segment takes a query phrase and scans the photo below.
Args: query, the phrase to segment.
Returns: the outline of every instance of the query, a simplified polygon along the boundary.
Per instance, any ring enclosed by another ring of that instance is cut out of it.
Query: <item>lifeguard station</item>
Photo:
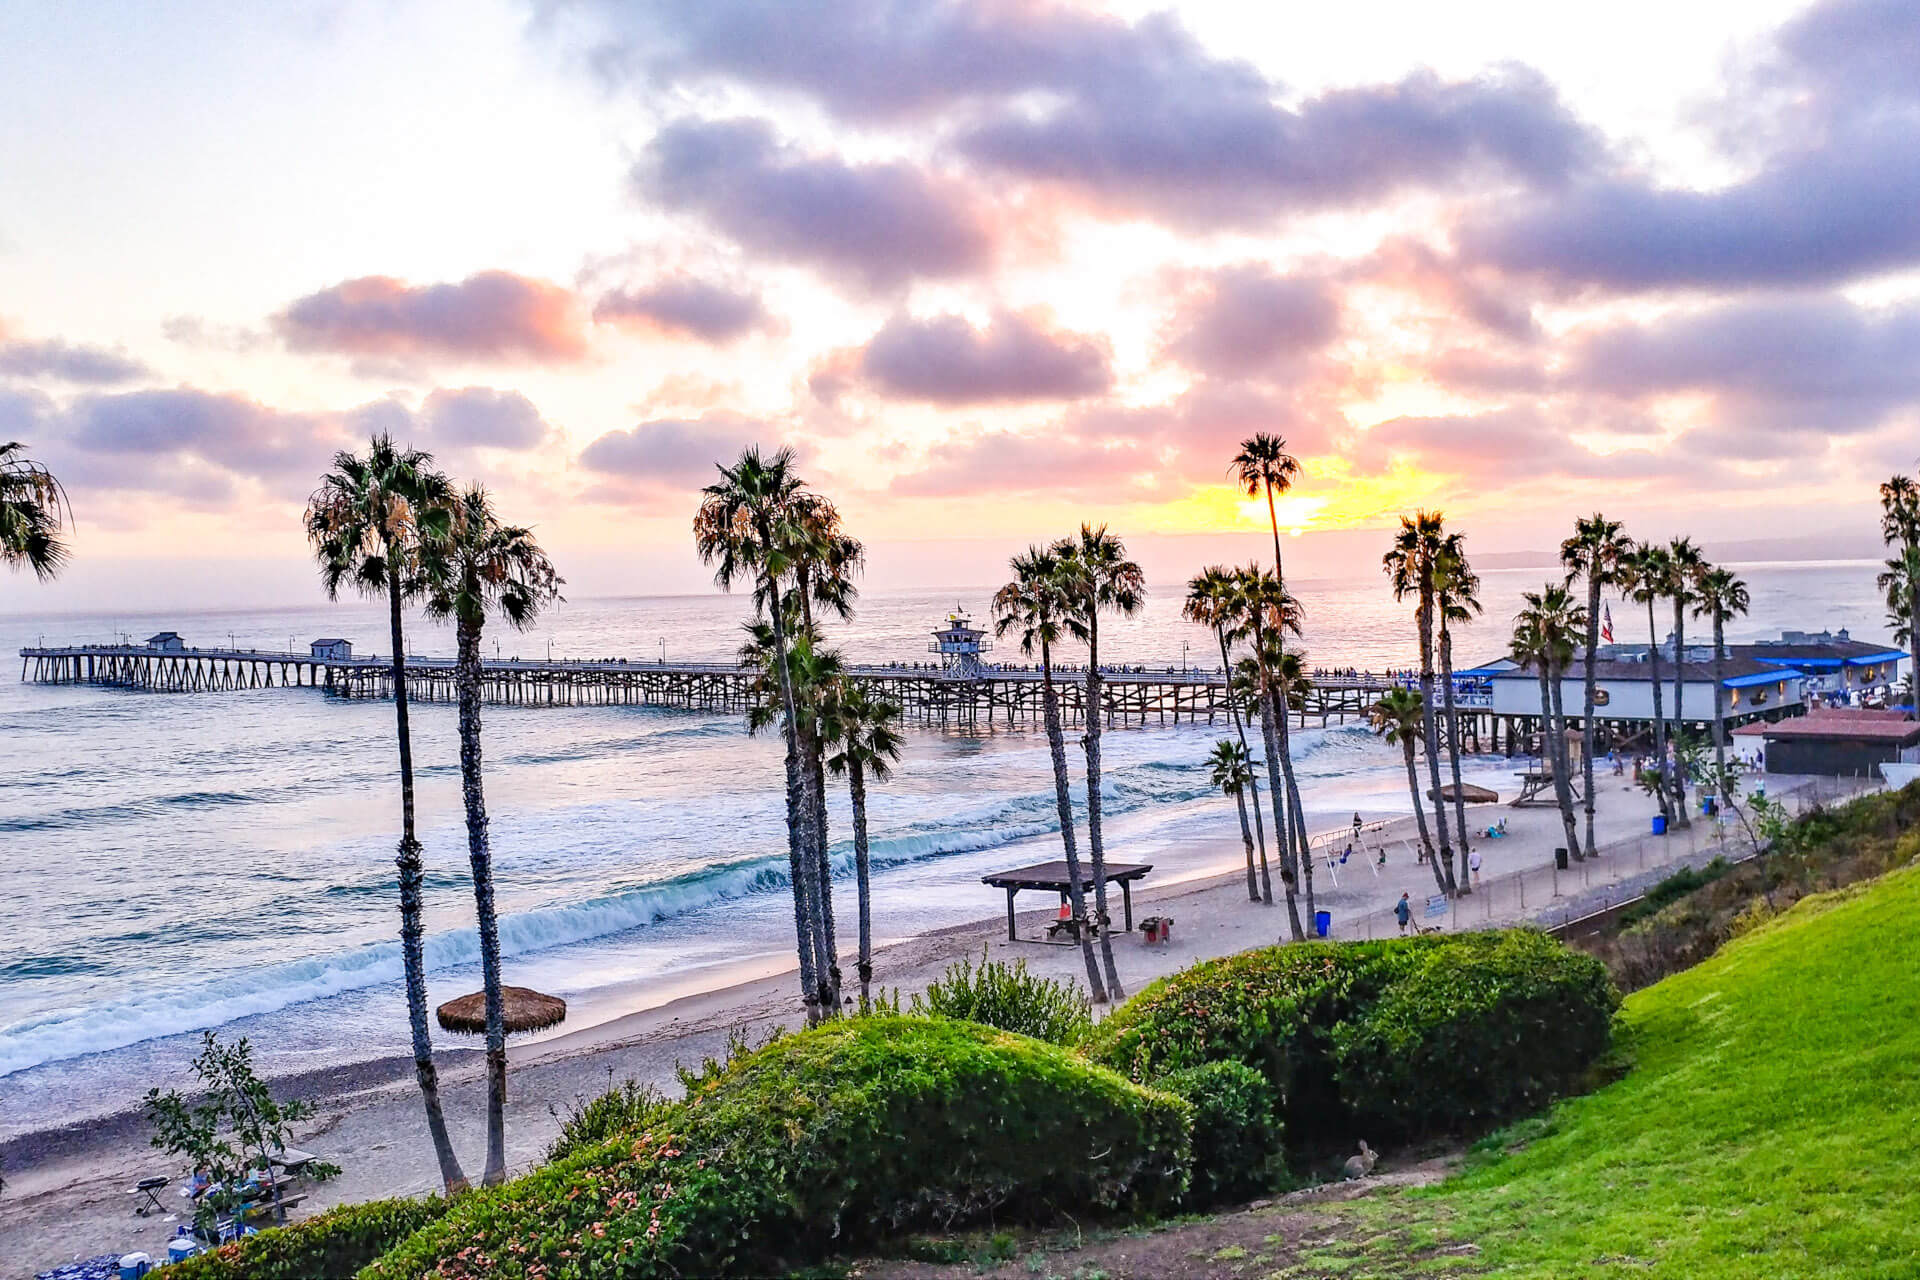
[[[983,629],[975,627],[964,609],[957,608],[949,614],[944,627],[933,632],[933,639],[928,651],[942,656],[942,674],[950,678],[977,679],[985,673],[980,655],[992,647]]]

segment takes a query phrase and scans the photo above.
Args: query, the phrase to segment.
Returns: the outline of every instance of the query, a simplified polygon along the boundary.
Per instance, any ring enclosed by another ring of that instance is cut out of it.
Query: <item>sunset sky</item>
[[[0,439],[21,439],[65,479],[78,520],[73,570],[53,589],[0,579],[0,612],[158,600],[289,603],[317,598],[297,515],[331,453],[385,427],[494,489],[507,516],[534,524],[579,593],[698,590],[688,528],[698,486],[745,443],[789,444],[870,547],[878,581],[987,580],[1008,546],[1100,519],[1166,556],[1266,522],[1223,478],[1237,440],[1260,429],[1285,435],[1307,472],[1281,516],[1303,548],[1354,549],[1413,505],[1440,505],[1485,553],[1553,545],[1576,513],[1599,507],[1651,536],[1871,536],[1874,483],[1920,457],[1920,11],[1910,0],[1657,2],[1272,5],[538,0],[140,4],[0,7]]]

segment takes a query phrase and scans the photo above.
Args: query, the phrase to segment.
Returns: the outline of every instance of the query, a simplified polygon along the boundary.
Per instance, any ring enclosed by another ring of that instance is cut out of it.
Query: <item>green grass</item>
[[[1920,868],[1909,868],[1838,893],[1812,898],[1700,965],[1629,997],[1621,1012],[1633,1068],[1623,1079],[1490,1139],[1460,1177],[1426,1191],[1374,1201],[1360,1211],[1408,1230],[1417,1250],[1400,1261],[1413,1274],[1682,1277],[1692,1280],[1804,1277],[1912,1277],[1920,1274],[1920,1164],[1914,1149],[1920,1110]],[[1444,1256],[1437,1251],[1464,1245],[1474,1252]]]

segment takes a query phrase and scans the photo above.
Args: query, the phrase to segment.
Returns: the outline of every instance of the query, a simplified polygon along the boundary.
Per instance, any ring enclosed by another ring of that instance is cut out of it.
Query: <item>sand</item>
[[[568,1105],[629,1077],[674,1089],[674,1065],[722,1052],[731,1032],[756,1038],[798,1021],[797,983],[790,965],[761,960],[726,974],[703,974],[711,989],[661,991],[640,983],[593,1002],[616,1016],[513,1048],[507,1124],[509,1162],[517,1173],[540,1163]],[[26,1274],[80,1257],[139,1248],[161,1256],[179,1221],[133,1215],[129,1189],[143,1175],[181,1173],[147,1145],[147,1129],[135,1114],[19,1138],[4,1153],[9,1186],[0,1196],[0,1255],[9,1274]],[[315,1100],[320,1115],[298,1131],[297,1144],[344,1167],[340,1178],[309,1190],[298,1217],[341,1203],[434,1191],[439,1185],[409,1060],[385,1058],[284,1081],[278,1092]],[[1280,941],[1288,931],[1284,906],[1248,902],[1237,821],[1223,804],[1220,835],[1188,862],[1220,871],[1178,883],[1146,882],[1135,890],[1134,916],[1165,915],[1175,919],[1170,943],[1148,946],[1140,933],[1114,939],[1119,970],[1130,991],[1194,962]],[[1460,927],[1530,918],[1552,905],[1548,886],[1554,847],[1566,843],[1556,809],[1469,806],[1469,826],[1508,819],[1507,838],[1475,841],[1483,859],[1483,890],[1437,924]],[[1336,872],[1318,864],[1319,905],[1334,915],[1334,937],[1383,936],[1397,931],[1389,910],[1403,891],[1419,907],[1435,889],[1430,869],[1415,862],[1409,818],[1370,829],[1363,850]],[[1079,948],[1007,941],[1001,891],[980,887],[980,921],[888,945],[876,954],[876,981],[907,994],[922,989],[962,955],[1024,960],[1038,973],[1085,982]],[[1599,842],[1613,850],[1582,877],[1596,884],[1705,854],[1709,830],[1663,840],[1644,839],[1655,804],[1616,778],[1599,777]],[[478,1176],[484,1151],[484,1073],[477,1051],[439,1054],[446,1114],[468,1173]],[[1025,937],[1037,936],[1056,908],[1028,893],[1018,926]],[[170,1210],[185,1205],[170,1188],[161,1197]],[[1381,845],[1389,850],[1385,869],[1371,865]],[[1347,843],[1343,832],[1331,837],[1335,853]],[[1551,885],[1577,895],[1578,883]]]

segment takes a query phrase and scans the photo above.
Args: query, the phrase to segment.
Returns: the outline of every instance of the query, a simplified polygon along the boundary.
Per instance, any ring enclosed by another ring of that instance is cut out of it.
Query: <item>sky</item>
[[[507,518],[534,526],[578,595],[702,590],[688,527],[702,485],[746,444],[786,445],[867,546],[877,585],[992,581],[1017,546],[1103,521],[1172,571],[1258,550],[1267,512],[1226,482],[1236,443],[1258,430],[1285,436],[1304,473],[1280,507],[1292,572],[1361,572],[1405,510],[1437,506],[1486,555],[1555,545],[1575,516],[1599,508],[1641,534],[1872,551],[1875,484],[1920,459],[1920,12],[1911,1],[1438,5],[1359,0],[1333,6],[870,0],[416,0],[0,6],[0,432],[59,473],[73,501],[75,562],[57,585],[0,578],[0,611],[317,600],[298,516],[332,454],[383,430],[432,453],[456,480],[487,484]]]

